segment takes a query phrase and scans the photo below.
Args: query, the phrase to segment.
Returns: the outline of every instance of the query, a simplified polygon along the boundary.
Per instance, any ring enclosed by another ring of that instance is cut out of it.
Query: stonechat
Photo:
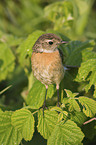
[[[57,106],[59,106],[59,85],[64,76],[65,68],[64,70],[63,61],[63,55],[62,51],[58,48],[58,45],[65,43],[69,43],[65,41],[62,41],[62,39],[56,35],[51,33],[48,33],[46,34],[41,35],[35,43],[33,47],[32,58],[31,56],[32,70],[34,75],[39,81],[45,85],[46,89],[45,99],[46,101],[46,96],[49,83],[50,84],[56,84],[58,100],[58,102]],[[43,108],[44,110],[45,104],[45,100],[44,103]]]

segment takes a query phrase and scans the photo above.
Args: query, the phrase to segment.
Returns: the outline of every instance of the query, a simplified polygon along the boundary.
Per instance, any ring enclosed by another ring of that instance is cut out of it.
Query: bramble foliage
[[[0,1],[0,71],[0,145],[14,145],[25,144],[23,145],[40,144],[45,145],[47,140],[47,145],[79,145],[94,144],[96,136],[96,127],[95,123],[96,107],[96,47],[95,43],[96,37],[96,12],[95,14],[96,9],[92,8],[93,4],[96,5],[95,0],[60,0],[62,1],[56,0],[57,1],[51,0],[48,1],[44,0],[27,0],[18,1],[12,0],[8,1]],[[44,33],[52,33],[56,34],[62,38],[62,40],[69,41],[69,43],[64,45],[60,46],[64,55],[64,65],[78,66],[78,68],[74,68],[66,70],[64,78],[60,85],[60,107],[57,107],[57,94],[55,85],[49,85],[46,100],[47,109],[44,109],[44,115],[42,107],[43,104],[46,90],[44,85],[40,82],[34,78],[31,68],[31,62],[32,48],[37,39]],[[40,142],[42,136],[44,143]],[[35,133],[38,131],[39,134]],[[36,140],[34,139],[36,135]]]
[[[80,82],[81,81],[88,81],[88,84],[86,84],[85,89],[87,91],[88,93],[88,91],[93,84],[96,90],[96,52],[90,51],[91,50],[86,50],[82,53],[85,53],[83,54],[83,58],[84,58],[80,68],[78,74],[76,78],[76,81]],[[96,91],[94,91],[94,96],[96,99]],[[84,57],[86,54],[87,57],[86,58]],[[90,72],[90,76],[89,74]]]
[[[14,61],[15,59],[15,58],[12,52],[6,43],[2,43],[1,41],[0,46],[0,80],[3,80],[7,77],[8,73],[13,72],[15,65],[14,67],[15,63]]]

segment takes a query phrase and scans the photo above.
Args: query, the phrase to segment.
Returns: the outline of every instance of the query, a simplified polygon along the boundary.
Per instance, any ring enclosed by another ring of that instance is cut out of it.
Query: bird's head
[[[43,52],[47,53],[51,53],[57,50],[58,46],[59,45],[63,43],[68,43],[66,41],[62,41],[62,39],[56,35],[52,33],[49,33],[41,35],[35,43],[33,47],[33,51],[42,53]]]

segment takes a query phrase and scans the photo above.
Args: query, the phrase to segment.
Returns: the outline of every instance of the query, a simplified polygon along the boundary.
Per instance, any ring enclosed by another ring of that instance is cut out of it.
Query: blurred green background
[[[49,32],[54,32],[61,33],[67,37],[72,40],[79,40],[84,41],[90,39],[94,39],[96,42],[96,1],[94,0],[0,0],[0,107],[4,110],[15,110],[21,108],[24,104],[24,98],[27,95],[28,91],[32,85],[31,79],[32,77],[30,63],[29,58],[27,62],[27,55],[26,58],[26,65],[25,63],[23,67],[20,63],[20,60],[18,52],[18,47],[22,42],[22,41],[26,39],[28,35],[37,30],[39,30]],[[46,145],[46,140],[43,139],[39,134],[40,133],[35,132],[34,136],[31,142],[28,142],[22,141],[22,144],[27,145],[35,145],[39,144],[42,145]],[[84,145],[91,145],[95,144],[95,138],[91,138],[90,140],[89,138],[84,140]],[[79,90],[81,89],[84,84],[81,84],[81,86],[79,86]],[[76,88],[77,83],[75,84],[74,82],[74,87]],[[69,82],[70,84],[70,79]],[[69,85],[68,83],[67,86]]]

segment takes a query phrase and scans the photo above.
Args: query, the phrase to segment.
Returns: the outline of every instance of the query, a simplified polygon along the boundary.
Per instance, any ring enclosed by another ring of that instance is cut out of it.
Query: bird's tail
[[[79,66],[75,66],[65,65],[64,68],[65,71],[68,70],[76,68],[79,68]]]

